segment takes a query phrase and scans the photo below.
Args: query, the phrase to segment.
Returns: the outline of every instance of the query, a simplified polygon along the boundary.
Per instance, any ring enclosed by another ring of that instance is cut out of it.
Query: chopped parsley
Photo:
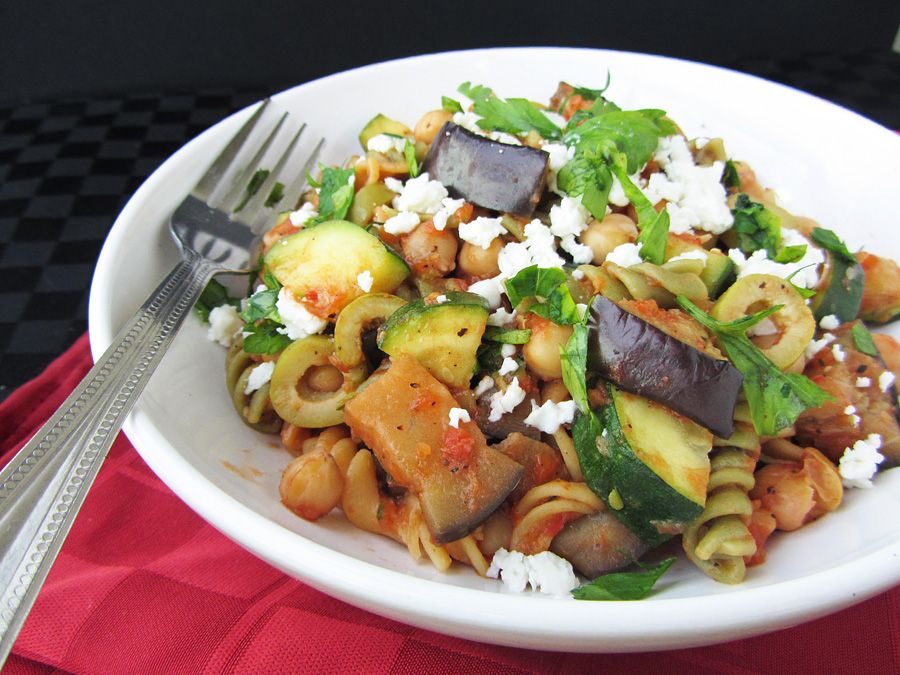
[[[854,264],[858,261],[842,240],[831,230],[825,228],[817,227],[812,230],[811,237],[812,241],[821,247],[835,254],[844,259],[848,263]]]
[[[352,204],[355,193],[354,189],[355,171],[351,169],[342,169],[338,167],[321,167],[322,176],[321,181],[309,180],[311,186],[319,188],[318,216],[308,223],[308,227],[327,221],[344,219]]]
[[[576,304],[566,283],[566,274],[560,268],[543,268],[533,265],[522,270],[505,282],[507,296],[515,309],[527,298],[535,298],[536,302],[528,307],[529,311],[561,325],[579,323],[581,319]]]
[[[533,102],[520,98],[500,99],[490,88],[466,82],[459,86],[458,91],[473,101],[473,111],[482,117],[477,123],[480,128],[514,134],[523,134],[533,130],[537,132],[544,138],[550,140],[560,139],[561,131]]]

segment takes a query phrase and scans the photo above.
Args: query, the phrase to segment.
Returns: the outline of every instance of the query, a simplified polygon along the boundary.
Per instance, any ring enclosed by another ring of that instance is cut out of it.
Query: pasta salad
[[[413,126],[377,114],[360,131],[361,152],[339,166],[322,166],[302,200],[267,232],[247,298],[235,299],[214,281],[197,304],[213,338],[227,347],[226,384],[238,416],[256,430],[277,435],[294,458],[284,468],[280,500],[301,518],[317,520],[337,507],[358,528],[394,539],[442,571],[457,561],[519,590],[527,587],[583,599],[643,598],[671,562],[655,552],[675,538],[698,569],[722,583],[738,583],[763,560],[773,532],[794,530],[840,506],[845,488],[870,488],[877,471],[900,464],[900,430],[894,378],[900,364],[896,341],[866,329],[900,315],[900,270],[893,260],[850,250],[835,232],[787,211],[747,164],[728,157],[722,138],[690,138],[660,109],[623,110],[605,97],[605,90],[561,84],[546,105],[498,96],[488,87],[466,83]]]

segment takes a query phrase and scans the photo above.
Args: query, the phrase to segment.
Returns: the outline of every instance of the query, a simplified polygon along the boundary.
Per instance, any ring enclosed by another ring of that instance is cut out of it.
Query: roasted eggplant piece
[[[478,206],[523,217],[529,217],[537,206],[545,186],[545,174],[549,155],[541,150],[497,142],[471,132],[448,121],[433,140],[423,164],[423,170],[446,187],[453,197],[462,198]]]
[[[721,438],[729,438],[734,431],[733,412],[742,384],[742,376],[730,362],[698,348],[706,346],[700,341],[696,347],[672,336],[599,294],[591,305],[589,322],[588,369],[629,392],[643,396],[666,406],[705,427]]]
[[[880,434],[883,446],[878,450],[886,457],[881,469],[900,465],[900,425],[898,421],[897,389],[892,383],[882,392],[883,373],[889,372],[882,357],[868,355],[858,349],[851,331],[856,322],[843,324],[831,333],[838,338],[818,352],[806,365],[803,373],[834,398],[818,408],[810,409],[801,414],[796,423],[796,442],[801,445],[812,445],[835,463],[839,462],[844,450],[871,434]],[[849,405],[856,411],[848,413]],[[840,347],[836,355],[835,344]]]
[[[634,562],[650,549],[650,545],[645,542],[608,511],[601,511],[594,514],[584,516],[567,524],[552,541],[550,550],[569,561],[581,574],[590,579],[622,568]]]
[[[411,356],[404,354],[395,359],[388,370],[344,405],[344,416],[354,435],[364,442],[395,482],[418,495],[425,521],[436,543],[441,544],[456,540],[469,534],[503,503],[524,475],[522,466],[487,445],[483,435],[474,422],[460,422],[458,428],[449,426],[449,410],[459,405],[448,389]]]
[[[519,433],[512,433],[501,442],[493,447],[524,467],[524,475],[519,484],[511,494],[513,501],[517,501],[533,487],[558,478],[563,478],[566,472],[560,453],[554,448],[547,444]]]

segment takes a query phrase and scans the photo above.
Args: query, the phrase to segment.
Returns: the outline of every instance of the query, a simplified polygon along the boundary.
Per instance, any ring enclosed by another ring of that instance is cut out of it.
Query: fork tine
[[[260,163],[277,136],[288,115],[285,111],[274,126],[266,139],[234,179],[225,194],[217,200],[216,208],[229,215],[241,201],[251,177],[258,168]]]
[[[249,224],[254,223],[262,210],[270,194],[293,150],[306,127],[306,124],[302,124],[271,170],[268,176],[254,195],[244,206],[236,219]]]
[[[192,191],[195,196],[204,201],[208,200],[209,196],[215,188],[261,117],[263,112],[270,102],[268,98],[261,103],[241,127],[214,161]]]
[[[282,200],[280,202],[283,208],[295,209],[300,196],[307,184],[307,175],[312,168],[325,142],[323,137],[316,145],[300,169],[295,178],[288,186],[285,190]]]

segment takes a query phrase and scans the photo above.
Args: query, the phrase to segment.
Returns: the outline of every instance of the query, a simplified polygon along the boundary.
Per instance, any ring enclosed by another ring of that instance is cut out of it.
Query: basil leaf
[[[626,163],[620,154],[613,163],[613,171],[620,182],[626,196],[635,207],[638,215],[638,226],[641,231],[636,241],[642,244],[640,254],[642,258],[654,264],[660,265],[664,263],[669,223],[669,215],[666,209],[657,212],[651,202],[631,180],[626,171]]]
[[[608,195],[612,185],[612,176],[606,162],[601,158],[589,156],[585,154],[578,154],[561,168],[557,176],[557,187],[571,197],[581,197],[582,204],[596,219],[601,220],[605,217],[608,200]]]
[[[817,227],[812,230],[811,237],[812,241],[821,247],[836,254],[846,260],[848,263],[855,264],[857,261],[855,257],[849,250],[846,245],[832,230]]]
[[[580,323],[574,326],[573,332],[565,346],[560,348],[560,359],[562,367],[562,377],[564,384],[583,414],[589,413],[589,406],[587,394],[586,376],[587,358],[587,344],[588,330],[586,324]]]
[[[241,201],[232,212],[236,213],[242,210],[253,196],[257,193],[270,173],[270,169],[258,169],[252,176],[245,189],[245,193]]]
[[[408,139],[406,139],[404,147],[404,155],[408,168],[410,178],[416,178],[419,174],[419,166],[416,158],[415,145]]]
[[[442,105],[442,109],[447,112],[454,113],[460,112],[460,113],[464,112],[464,111],[460,103],[454,99],[446,96],[442,96],[441,99]]]
[[[355,194],[354,187],[349,181],[355,176],[355,171],[351,169],[342,169],[338,167],[323,167],[319,191],[318,216],[310,222],[309,226],[332,220],[339,220],[345,217],[352,203]]]
[[[577,600],[607,601],[640,600],[647,597],[659,579],[671,566],[675,562],[675,557],[669,557],[652,567],[648,567],[638,572],[618,572],[601,576],[573,590],[572,595]]]
[[[748,402],[754,426],[759,435],[773,436],[779,431],[792,425],[803,411],[820,406],[832,397],[803,375],[781,372],[743,333],[752,325],[781,308],[776,306],[750,316],[727,323],[720,322],[705,313],[684,296],[677,296],[676,301],[688,314],[714,333],[730,360],[743,376],[743,390]]]
[[[474,112],[482,117],[477,123],[482,129],[495,130],[512,134],[522,134],[534,130],[546,139],[554,140],[561,138],[561,130],[542,113],[533,102],[520,98],[512,98],[504,100],[496,96],[490,88],[466,82],[459,86],[458,91],[472,100]]]
[[[249,354],[275,354],[281,351],[291,344],[291,340],[285,335],[278,332],[279,324],[268,319],[256,324],[248,324],[244,330],[250,334],[244,337],[243,350]]]
[[[196,302],[194,308],[195,313],[205,322],[209,322],[209,314],[212,309],[227,304],[239,308],[240,304],[239,299],[231,297],[227,290],[221,283],[213,278],[207,285]]]
[[[739,190],[741,189],[741,181],[736,166],[732,160],[726,160],[721,181],[727,188],[735,188]]]
[[[871,334],[861,322],[856,322],[851,329],[851,335],[857,350],[872,357],[878,357],[880,354]]]
[[[732,229],[737,235],[738,248],[744,253],[749,255],[758,250],[764,249],[771,260],[776,260],[781,246],[781,222],[777,215],[767,209],[762,204],[752,201],[746,194],[742,193],[737,198],[732,212],[734,219]]]
[[[535,304],[530,306],[529,311],[559,324],[574,324],[581,320],[576,304],[566,283],[566,274],[560,268],[543,268],[533,265],[522,270],[513,277],[505,282],[508,297],[514,308],[527,298],[534,297],[539,301]]]
[[[808,246],[805,244],[801,244],[799,245],[794,245],[781,248],[774,260],[778,263],[784,264],[796,262],[802,259],[806,255]]]
[[[482,339],[489,341],[504,344],[526,344],[530,340],[532,332],[530,329],[510,329],[493,326],[487,326]]]

